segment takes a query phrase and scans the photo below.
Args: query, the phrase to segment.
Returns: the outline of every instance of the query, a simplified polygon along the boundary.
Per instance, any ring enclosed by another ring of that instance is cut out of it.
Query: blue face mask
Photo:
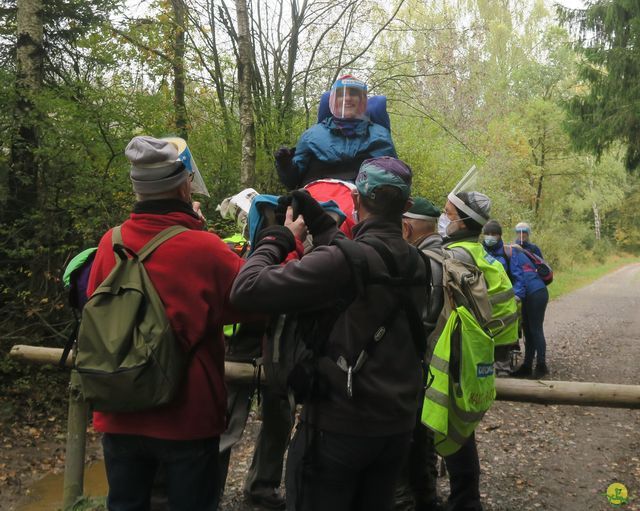
[[[484,245],[488,247],[492,247],[496,245],[498,243],[498,239],[497,236],[487,235],[485,235],[483,241]]]

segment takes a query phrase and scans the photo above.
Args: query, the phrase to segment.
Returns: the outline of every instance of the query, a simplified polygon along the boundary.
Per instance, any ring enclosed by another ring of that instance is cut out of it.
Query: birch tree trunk
[[[38,126],[38,116],[35,105],[35,99],[42,86],[44,53],[43,46],[43,7],[42,0],[17,0],[17,34],[16,57],[17,76],[16,81],[16,100],[14,112],[14,132],[11,147],[11,171],[8,178],[8,199],[6,211],[7,220],[14,220],[21,217],[25,211],[33,208],[37,205],[38,193],[38,164],[36,154],[39,145]]]
[[[172,0],[175,27],[174,44],[174,53],[172,63],[174,78],[174,95],[175,123],[176,129],[180,137],[187,140],[188,136],[188,131],[187,127],[188,123],[185,99],[185,67],[184,63],[185,51],[185,26],[186,18],[185,13],[186,7],[183,0]]]
[[[241,161],[240,178],[241,186],[246,188],[253,185],[255,174],[256,150],[255,125],[252,96],[252,53],[247,5],[245,0],[235,0],[237,18],[238,60],[237,64],[239,88],[240,123],[241,129]]]
[[[595,238],[598,242],[601,238],[601,220],[597,204],[595,201],[592,203],[592,207],[594,218],[594,222]]]

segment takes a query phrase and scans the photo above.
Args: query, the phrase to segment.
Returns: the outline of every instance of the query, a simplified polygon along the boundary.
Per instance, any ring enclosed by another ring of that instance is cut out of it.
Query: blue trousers
[[[218,455],[219,437],[196,440],[181,441],[157,439],[143,436],[112,434],[105,433],[102,441],[109,489],[107,505],[109,511],[148,511],[150,507],[150,497],[154,479],[159,464],[163,464],[166,480],[166,489],[170,511],[215,511],[218,506],[220,481]]]
[[[537,364],[546,364],[546,342],[543,328],[545,313],[549,298],[549,296],[547,288],[543,288],[527,296],[523,302],[522,312],[523,318],[523,326],[525,341],[525,353],[523,365],[532,367],[534,358],[537,358]]]

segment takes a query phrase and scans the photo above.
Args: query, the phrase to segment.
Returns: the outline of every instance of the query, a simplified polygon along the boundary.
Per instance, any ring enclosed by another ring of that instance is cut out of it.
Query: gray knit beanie
[[[130,175],[134,191],[141,194],[155,194],[167,192],[180,186],[188,177],[188,172],[179,158],[178,148],[171,142],[149,136],[135,136],[125,148],[125,154],[131,164]]]

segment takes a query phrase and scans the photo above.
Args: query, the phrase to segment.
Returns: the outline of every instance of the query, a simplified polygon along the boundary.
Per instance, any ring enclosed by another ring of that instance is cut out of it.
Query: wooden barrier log
[[[586,382],[553,381],[541,380],[527,380],[504,378],[498,378],[496,382],[497,400],[549,404],[591,406],[617,408],[640,409],[640,385],[629,385]]]
[[[549,404],[591,406],[634,409],[640,409],[640,385],[627,385],[584,382],[549,381],[543,380],[525,380],[506,378],[498,378],[496,382],[497,400]],[[63,349],[17,345],[12,348],[10,357],[27,362],[42,364],[57,364]],[[232,382],[251,382],[254,377],[254,368],[251,364],[231,362],[225,362],[226,380]],[[71,368],[71,361],[67,360],[67,366]]]
[[[63,351],[61,348],[56,348],[40,347],[25,345],[14,345],[10,351],[9,356],[14,359],[34,364],[45,365],[58,365],[60,359]],[[71,356],[67,358],[66,367],[71,368],[72,364]]]
[[[11,358],[28,363],[43,365],[58,365],[63,350],[60,348],[40,347],[24,345],[14,345],[9,354]],[[249,382],[253,381],[254,375],[254,368],[251,364],[245,363],[231,362],[227,361],[225,364],[225,374],[227,381],[242,382]],[[70,369],[72,365],[71,355],[67,360],[65,366]],[[262,377],[264,381],[264,375]]]

